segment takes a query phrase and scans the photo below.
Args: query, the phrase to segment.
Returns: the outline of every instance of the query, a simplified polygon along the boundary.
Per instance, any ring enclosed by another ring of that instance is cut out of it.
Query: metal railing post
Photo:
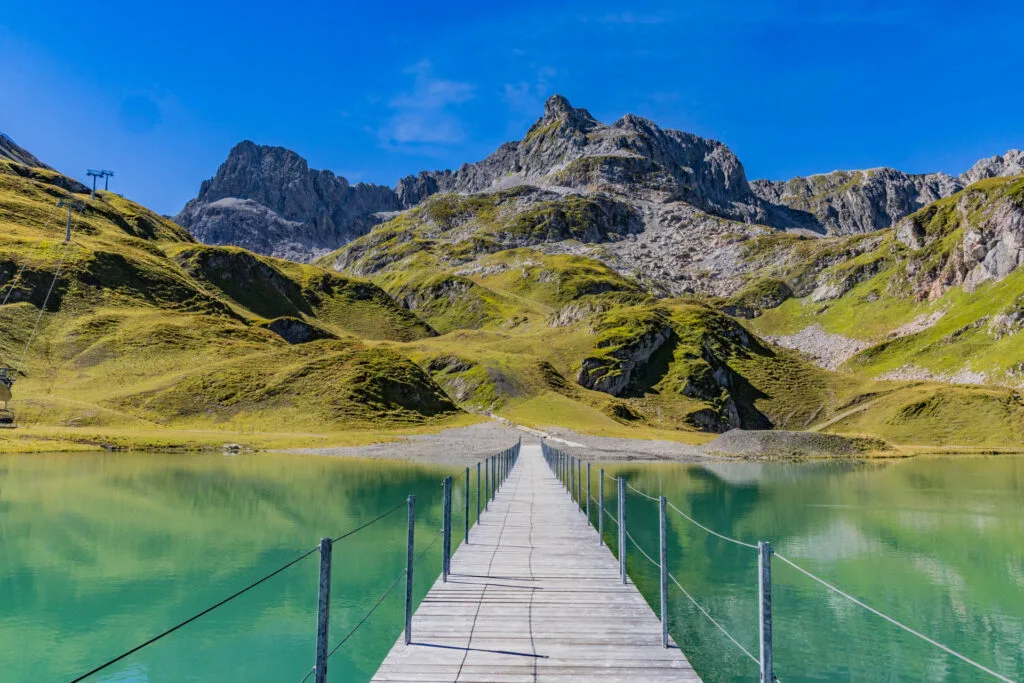
[[[478,461],[476,465],[476,509],[477,523],[479,520],[481,509],[481,463]]]
[[[617,494],[618,498],[618,508],[619,518],[618,522],[619,530],[619,557],[621,577],[623,584],[627,584],[627,565],[626,560],[627,556],[626,515],[625,486],[625,479],[621,476],[617,478],[618,488]]]
[[[488,492],[484,500],[484,510],[487,510],[488,508],[490,497],[489,493],[490,489],[490,481],[489,462],[489,458],[484,459],[484,482],[485,490]]]
[[[586,511],[588,526],[589,526],[591,519],[590,507],[591,495],[591,463],[588,461],[586,465],[587,477],[586,500]]]
[[[774,683],[772,643],[771,586],[770,559],[772,552],[769,542],[758,542],[759,601],[760,662],[762,683]]]
[[[577,470],[576,474],[577,484],[577,499],[582,498],[583,493],[582,484],[582,459],[577,460]]]
[[[668,648],[669,644],[668,625],[668,606],[667,602],[668,584],[667,545],[667,521],[666,517],[667,505],[667,500],[665,496],[659,496],[659,505],[660,573],[660,611],[662,631],[662,641],[663,647]]]
[[[444,480],[443,509],[443,535],[442,558],[442,578],[444,582],[447,582],[449,571],[450,556],[451,548],[450,544],[451,536],[451,506],[452,478],[447,476]]]
[[[327,678],[328,640],[332,546],[332,538],[326,537],[321,539],[320,546],[320,568],[318,598],[317,628],[314,683],[326,683]]]
[[[407,646],[411,643],[411,637],[413,606],[414,537],[415,525],[415,496],[411,495],[408,498],[408,522],[407,545],[406,587],[405,606],[405,642]]]
[[[577,500],[576,490],[575,465],[575,456],[570,456],[570,494],[571,498],[575,503]]]
[[[599,519],[598,521],[599,545],[603,545],[603,540],[604,518],[605,514],[604,507],[604,491],[605,479],[604,470],[602,467],[599,472],[599,494],[598,505],[599,509],[598,514]]]
[[[469,544],[469,533],[470,525],[469,521],[470,505],[470,467],[465,467],[465,498],[464,502],[465,516],[465,542]]]

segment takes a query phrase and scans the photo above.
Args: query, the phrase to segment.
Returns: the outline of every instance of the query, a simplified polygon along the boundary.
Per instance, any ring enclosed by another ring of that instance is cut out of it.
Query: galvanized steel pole
[[[625,484],[625,479],[621,476],[617,478],[618,488],[617,494],[618,498],[618,506],[619,518],[618,522],[619,530],[619,557],[621,577],[623,584],[627,584],[627,566],[626,562],[627,554],[626,517]]]
[[[668,582],[667,549],[667,520],[666,516],[667,500],[665,496],[660,496],[659,503],[660,575],[660,613],[662,625],[662,642],[665,649],[669,646],[668,623],[668,606],[667,602]]]
[[[451,477],[444,478],[443,513],[443,536],[442,559],[442,578],[445,583],[447,581],[449,571],[451,528],[451,503],[452,481]]]
[[[481,509],[481,463],[478,461],[476,465],[476,497],[477,519],[478,522],[479,520]]]
[[[469,467],[465,467],[465,494],[464,498],[465,520],[465,542],[469,544],[469,531],[470,525],[469,521],[470,503],[470,471]]]
[[[586,470],[587,470],[586,511],[588,526],[589,526],[591,519],[590,507],[591,495],[591,464],[588,460]]]
[[[318,596],[317,629],[314,679],[314,683],[326,683],[327,677],[328,641],[332,543],[332,538],[326,537],[321,539],[320,546],[320,570]]]
[[[575,464],[575,456],[570,456],[570,493],[571,499],[575,502],[577,499],[576,491]]]
[[[774,683],[772,641],[771,588],[771,582],[770,559],[772,552],[769,542],[758,542],[759,597],[759,608],[760,657],[761,677],[761,683]]]
[[[484,480],[485,490],[489,493],[485,496],[484,503],[484,509],[487,510],[490,498],[489,494],[490,488],[489,458],[484,460]]]
[[[408,498],[408,522],[407,545],[406,589],[405,604],[405,642],[407,646],[411,643],[411,633],[413,609],[413,586],[414,552],[415,512],[415,496],[411,495]]]
[[[577,491],[578,499],[582,497],[583,493],[582,484],[582,460],[577,460],[577,470],[576,474],[577,484]]]
[[[599,545],[603,545],[603,534],[605,510],[604,509],[604,491],[605,479],[604,470],[602,467],[599,472],[599,502],[598,521]]]

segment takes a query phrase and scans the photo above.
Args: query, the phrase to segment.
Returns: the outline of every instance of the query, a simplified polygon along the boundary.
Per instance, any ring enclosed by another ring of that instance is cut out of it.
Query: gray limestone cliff
[[[977,162],[966,172],[960,175],[960,179],[965,183],[972,183],[985,178],[1011,176],[1024,174],[1024,151],[1017,149],[1011,149],[1004,154],[982,159]]]
[[[890,227],[893,223],[931,202],[951,195],[963,188],[963,183],[958,179],[942,173],[912,175],[890,168],[876,168],[862,171],[839,171],[805,177],[796,177],[787,181],[756,180],[751,183],[752,191],[766,201],[775,204],[784,205],[803,213],[808,219],[804,227],[829,234],[840,235],[870,232]]]
[[[368,232],[372,226],[381,221],[374,214],[399,210],[402,205],[396,193],[389,187],[362,183],[354,185],[329,171],[310,169],[306,161],[296,153],[280,147],[262,146],[246,141],[235,146],[214,177],[202,183],[198,196],[186,205],[174,220],[203,242],[216,245],[233,244],[259,253],[302,261],[309,261]]]

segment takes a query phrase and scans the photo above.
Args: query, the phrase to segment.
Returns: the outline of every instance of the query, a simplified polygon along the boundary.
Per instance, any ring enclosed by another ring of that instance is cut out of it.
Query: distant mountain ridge
[[[363,183],[354,185],[330,172],[310,169],[304,159],[290,150],[245,141],[234,147],[213,178],[203,182],[198,196],[189,202],[175,219],[201,241],[217,245],[234,244],[260,253],[308,262],[365,234],[376,224],[439,193],[471,195],[525,187],[561,195],[606,193],[630,204],[642,218],[644,232],[672,226],[674,235],[687,225],[695,237],[706,238],[716,219],[783,230],[803,230],[824,235],[863,234],[886,228],[931,202],[953,195],[975,180],[1024,172],[1024,153],[1018,150],[981,160],[958,178],[943,173],[909,174],[890,168],[832,172],[782,181],[748,180],[741,162],[725,144],[680,131],[663,129],[648,120],[629,113],[610,125],[597,121],[586,109],[573,107],[566,98],[555,94],[546,102],[544,112],[521,140],[505,143],[485,159],[450,170],[425,171],[399,179],[395,188]],[[675,255],[665,260],[663,270],[670,271],[681,262]]]

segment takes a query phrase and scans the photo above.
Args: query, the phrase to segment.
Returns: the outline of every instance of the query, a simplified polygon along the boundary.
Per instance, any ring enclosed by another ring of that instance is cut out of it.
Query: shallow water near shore
[[[777,552],[875,608],[1013,680],[1024,680],[1024,456],[925,458],[891,462],[729,463],[608,466],[609,474],[622,474],[634,487],[654,496],[664,495],[681,510],[715,531],[749,543],[768,541]],[[986,681],[995,679],[857,606],[775,558],[772,562],[775,673],[781,681]],[[754,656],[758,657],[757,551],[718,539],[668,509],[669,569],[683,587]],[[670,582],[670,621],[672,634],[706,682],[756,680],[758,665],[733,644]],[[627,489],[627,529],[648,554],[658,559],[657,504]],[[654,609],[658,609],[658,570],[631,545],[627,558],[630,573]],[[606,480],[607,509],[615,511],[614,483]],[[606,520],[606,538],[616,548],[615,526]],[[598,475],[594,473],[591,490],[597,498]]]
[[[0,680],[70,680],[237,590],[316,545],[322,535],[338,535],[399,505],[409,493],[417,496],[417,549],[425,549],[440,526],[441,478],[455,474],[455,545],[463,538],[463,467],[291,455],[75,454],[0,457]],[[1015,680],[1024,674],[1024,456],[996,456],[875,462],[620,464],[607,466],[644,492],[666,495],[679,508],[712,529],[747,542],[770,541],[777,551],[868,603]],[[313,661],[318,563],[316,553],[226,606],[88,679],[99,681],[296,681],[305,675]],[[992,679],[846,601],[777,560],[773,564],[776,672],[781,681],[983,681]],[[756,553],[710,536],[669,510],[669,564],[680,583],[756,656]],[[402,509],[335,546],[332,591],[332,646],[348,633],[404,567],[406,523]],[[671,587],[671,633],[708,683],[755,680],[757,667]],[[402,630],[402,590],[396,590],[330,661],[331,679],[367,681]],[[628,529],[655,559],[658,547],[656,505],[636,494],[628,493]],[[657,572],[632,548],[628,568],[643,593],[657,609]],[[417,599],[424,595],[441,568],[437,543],[416,566]],[[613,485],[607,481],[607,507],[614,510]],[[598,467],[594,467],[591,492],[597,497]],[[614,549],[614,525],[607,523],[608,540]]]

